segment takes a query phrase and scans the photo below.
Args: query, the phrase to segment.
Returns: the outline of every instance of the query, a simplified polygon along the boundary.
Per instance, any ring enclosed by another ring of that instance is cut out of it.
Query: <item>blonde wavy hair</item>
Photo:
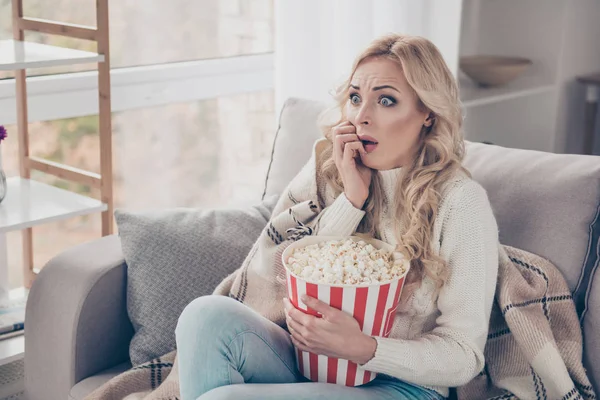
[[[395,34],[389,34],[375,40],[355,59],[350,76],[333,92],[337,103],[320,116],[320,126],[329,142],[317,161],[326,182],[338,196],[345,189],[333,158],[333,127],[345,120],[344,109],[348,99],[350,82],[359,64],[369,57],[382,57],[396,62],[401,68],[409,85],[417,96],[419,110],[432,113],[434,123],[429,127],[423,127],[419,135],[420,145],[411,165],[404,165],[396,189],[395,212],[396,222],[394,229],[398,244],[397,249],[412,261],[402,296],[404,302],[421,283],[426,274],[436,283],[436,295],[447,279],[448,273],[446,261],[435,254],[432,248],[433,227],[438,211],[442,186],[458,173],[462,172],[471,177],[470,173],[462,165],[464,154],[463,120],[457,84],[437,47],[424,37]],[[367,212],[356,231],[381,239],[380,227],[375,225],[380,218],[384,204],[382,184],[378,174],[373,174],[369,196],[363,209]],[[341,117],[333,123],[324,123],[324,116],[333,110],[341,113]]]

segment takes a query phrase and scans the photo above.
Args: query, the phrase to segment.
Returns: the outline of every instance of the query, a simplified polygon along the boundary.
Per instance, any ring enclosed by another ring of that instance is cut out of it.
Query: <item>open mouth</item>
[[[378,144],[379,143],[374,141],[368,140],[362,140],[361,138],[361,143],[363,143],[363,145],[367,153],[374,151]]]

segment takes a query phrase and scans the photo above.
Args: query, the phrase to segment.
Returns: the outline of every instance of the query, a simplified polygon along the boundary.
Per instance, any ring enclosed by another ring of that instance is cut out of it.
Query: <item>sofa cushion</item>
[[[297,174],[310,157],[314,142],[323,136],[317,124],[317,119],[320,113],[325,110],[325,104],[316,101],[294,98],[290,98],[284,102],[280,116],[279,125],[273,144],[271,157],[264,188],[263,197],[275,194],[281,194],[287,185]]]
[[[469,142],[464,164],[471,172],[474,178],[486,188],[499,223],[500,239],[502,243],[523,249],[547,258],[559,268],[573,291],[577,288],[588,249],[591,224],[597,213],[600,196],[600,157],[549,153],[529,150],[515,149]],[[589,275],[584,278],[589,281]]]
[[[129,350],[131,363],[135,366],[171,351],[176,347],[174,332],[178,318],[185,306],[197,297],[210,294],[225,277],[239,267],[269,220],[272,210],[276,204],[277,196],[269,196],[262,203],[244,208],[195,210],[184,208],[135,212],[118,209],[115,213],[124,256],[127,266],[127,311],[135,331]]]

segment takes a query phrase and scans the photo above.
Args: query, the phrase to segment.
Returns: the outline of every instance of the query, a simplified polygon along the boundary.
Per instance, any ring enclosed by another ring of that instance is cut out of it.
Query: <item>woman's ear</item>
[[[430,112],[423,125],[426,127],[431,127],[435,119],[435,118],[432,112]]]

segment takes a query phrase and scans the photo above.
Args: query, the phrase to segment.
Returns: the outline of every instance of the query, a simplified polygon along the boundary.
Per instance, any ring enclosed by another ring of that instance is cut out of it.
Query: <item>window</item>
[[[276,127],[274,108],[272,55],[273,45],[273,0],[178,0],[167,3],[149,0],[144,2],[110,2],[113,103],[113,162],[115,207],[139,209],[178,207],[213,207],[234,206],[259,201],[262,193]],[[95,65],[33,70],[27,74],[48,76],[28,78],[30,150],[33,155],[91,171],[100,172],[97,127],[96,76],[85,71]],[[69,247],[100,237],[101,228],[100,215],[94,214],[34,227],[34,260],[36,268],[41,268],[48,260]],[[38,0],[29,0],[24,3],[26,16],[94,25],[94,0],[76,0],[60,0],[49,3]],[[14,83],[9,74],[0,75],[0,122],[8,125],[10,138],[3,143],[3,162],[8,177],[18,175],[17,147],[14,104]],[[99,199],[95,189],[34,171],[32,178]],[[27,39],[91,51],[87,42],[34,33]],[[22,285],[22,255],[20,251],[9,251],[10,288]],[[10,1],[0,0],[0,39],[10,38]],[[9,249],[21,249],[21,235],[16,231],[7,235]]]
[[[111,68],[149,65],[273,52],[273,0],[172,0],[167,3],[157,0],[139,1],[112,1],[109,5],[110,23]],[[84,25],[95,26],[95,2],[91,0],[59,0],[55,1],[27,0],[24,4],[24,14],[28,17],[40,18]],[[26,40],[91,51],[96,51],[95,44],[89,41],[26,31]],[[11,1],[0,0],[0,39],[12,39],[11,16]],[[70,67],[40,69],[32,71],[35,75],[70,72],[95,69],[94,65],[79,65]],[[14,76],[13,72],[0,72],[0,77]]]

